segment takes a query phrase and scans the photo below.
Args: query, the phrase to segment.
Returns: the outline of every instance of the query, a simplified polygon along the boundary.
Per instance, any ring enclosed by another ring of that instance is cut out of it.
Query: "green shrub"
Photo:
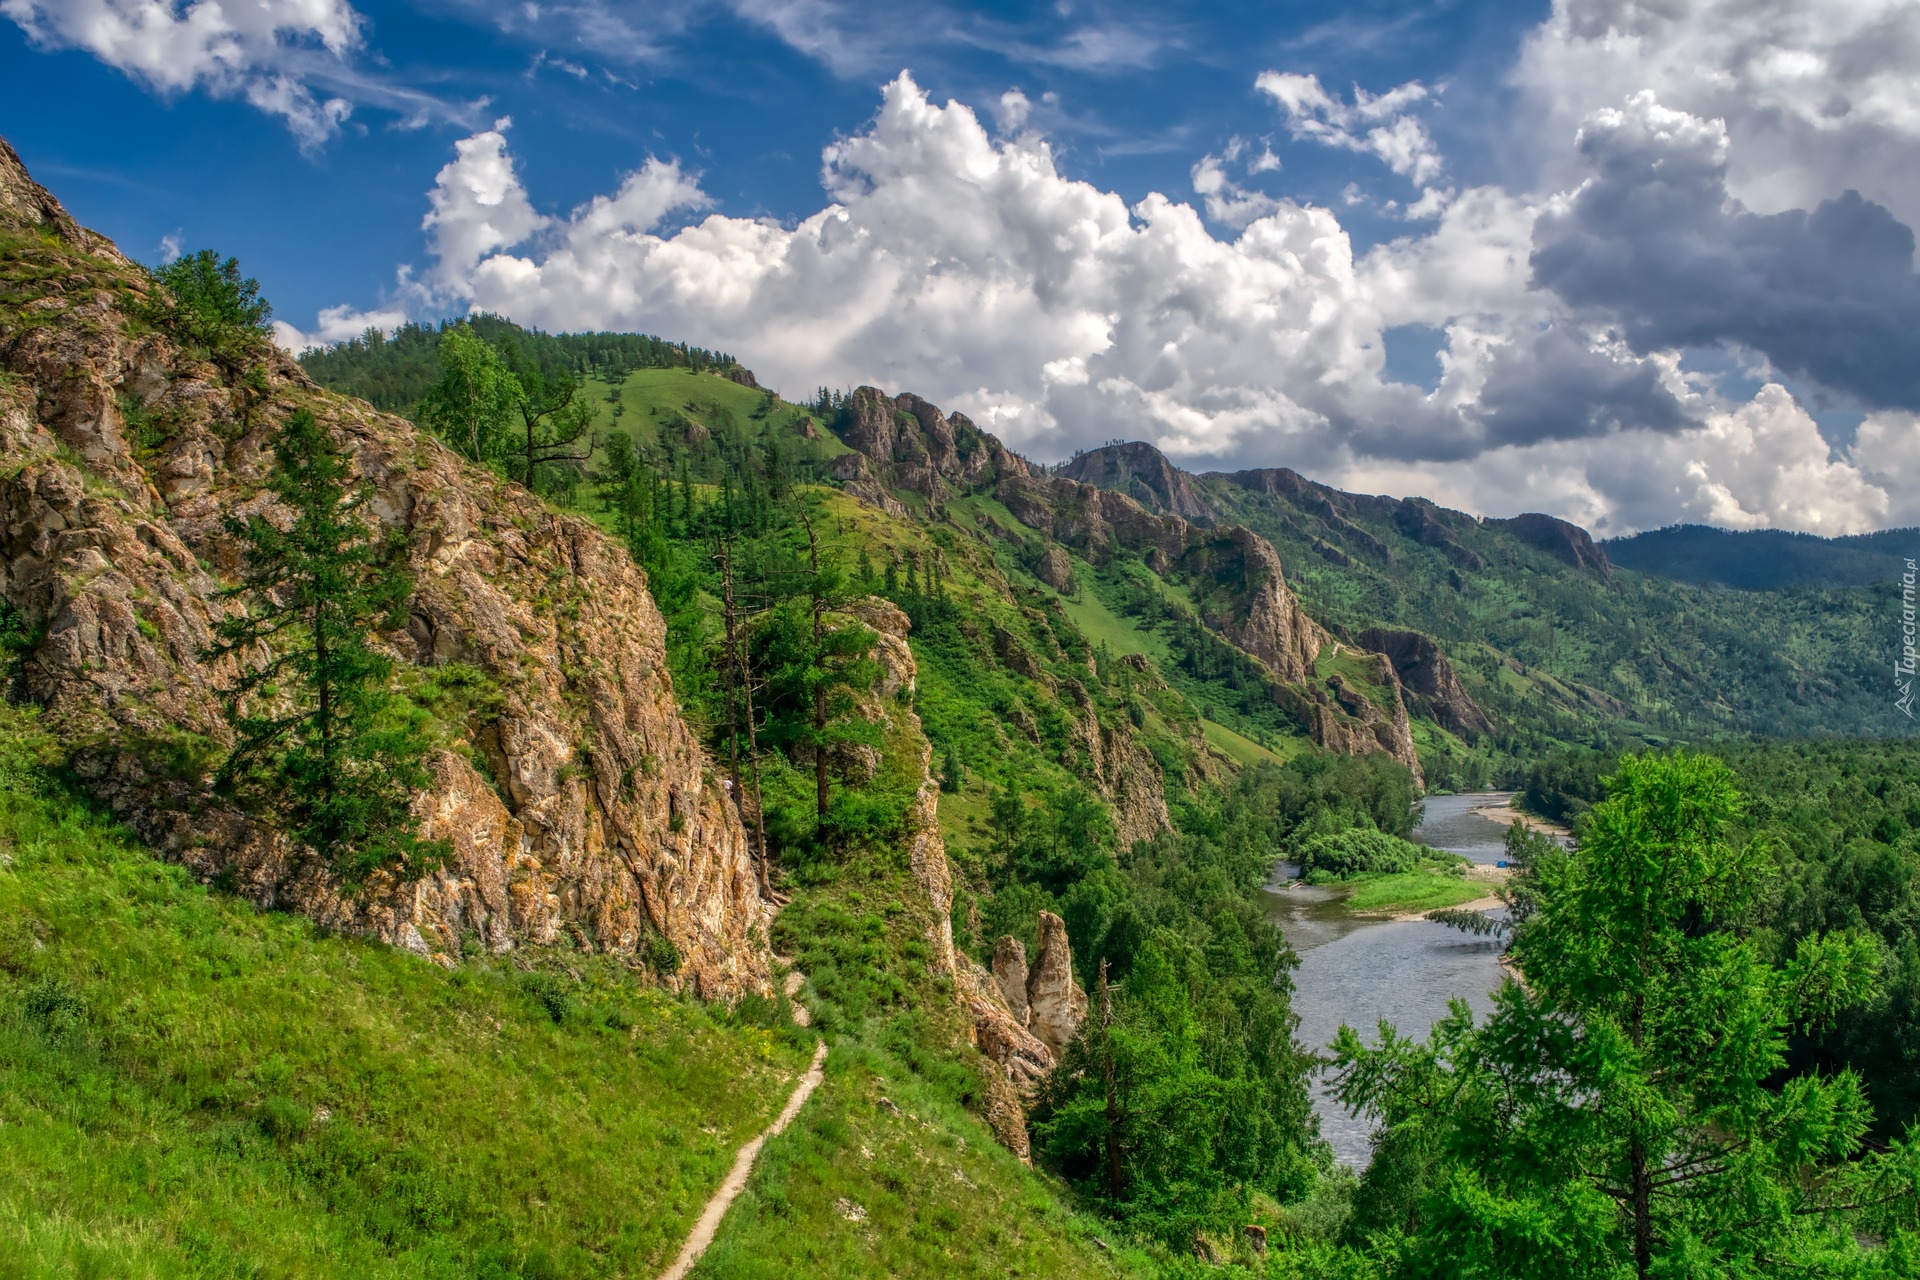
[[[536,971],[522,975],[521,987],[556,1025],[563,1024],[575,1006],[574,998],[565,981],[553,973],[542,971]]]
[[[58,977],[47,977],[29,988],[24,997],[23,1006],[27,1021],[46,1038],[57,1042],[69,1039],[79,1031],[85,1021],[85,1007],[79,995]]]
[[[1320,871],[1342,879],[1364,873],[1404,873],[1414,870],[1430,852],[1425,847],[1371,828],[1351,828],[1340,832],[1312,836],[1295,847],[1294,854],[1304,876]]]

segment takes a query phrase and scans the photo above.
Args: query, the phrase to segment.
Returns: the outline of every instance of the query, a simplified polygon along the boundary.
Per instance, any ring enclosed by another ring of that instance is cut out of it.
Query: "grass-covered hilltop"
[[[541,334],[486,315],[287,357],[265,341],[268,307],[238,264],[208,251],[148,269],[78,226],[0,144],[0,648],[0,1276],[645,1277],[670,1269],[745,1143],[769,1128],[821,1053],[821,1083],[762,1150],[692,1276],[1901,1277],[1920,1269],[1920,952],[1920,758],[1886,699],[1871,587],[1734,592],[1619,568],[1579,529],[1542,515],[1484,522],[1419,501],[1343,495],[1283,470],[1192,477],[1144,445],[1118,445],[1048,468],[915,395],[866,387],[782,398],[729,355],[646,336]],[[1420,1039],[1366,1027],[1321,1059],[1295,1039],[1293,955],[1265,893],[1283,861],[1365,913],[1421,912],[1502,938],[1514,973],[1488,1018],[1460,1011]],[[1514,826],[1498,917],[1459,910],[1491,887],[1410,836],[1423,793],[1501,785],[1575,829],[1571,850]],[[1367,1168],[1337,1167],[1309,1105],[1312,1072],[1327,1070],[1339,1100],[1378,1125]]]

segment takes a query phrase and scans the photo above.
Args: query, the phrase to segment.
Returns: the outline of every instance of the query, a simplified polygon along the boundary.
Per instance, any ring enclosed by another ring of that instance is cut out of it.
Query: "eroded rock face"
[[[1193,523],[1212,524],[1215,513],[1186,472],[1174,466],[1159,449],[1148,443],[1136,441],[1104,446],[1079,455],[1066,464],[1061,473],[1079,482],[1124,493],[1157,513],[1177,515]]]
[[[986,1117],[998,1140],[1025,1161],[1030,1151],[1024,1111],[1040,1080],[1055,1067],[1056,1057],[1047,1044],[1028,1029],[1029,1016],[1023,1003],[1017,1014],[1001,982],[1002,957],[997,953],[993,973],[954,948],[951,921],[953,882],[938,821],[938,784],[933,774],[931,752],[916,713],[897,704],[892,714],[919,748],[921,781],[910,820],[909,866],[929,905],[926,932],[934,972],[951,979],[956,1000],[968,1016],[972,1042],[997,1069],[986,1072]],[[881,714],[880,704],[916,687],[917,664],[907,640],[910,622],[906,614],[885,600],[871,598],[851,603],[843,612],[875,632],[873,656],[882,674],[871,692],[875,701],[869,714]],[[1018,959],[1023,984],[1026,970],[1023,953]],[[1014,957],[1007,956],[1009,974]]]
[[[281,906],[436,957],[456,957],[468,938],[497,951],[569,937],[582,948],[630,956],[652,932],[666,936],[686,960],[679,981],[713,999],[771,989],[764,934],[770,915],[741,822],[676,706],[666,667],[663,624],[640,568],[587,521],[553,514],[528,492],[475,469],[403,420],[318,389],[291,359],[263,352],[267,393],[251,404],[161,336],[127,321],[148,286],[144,274],[77,227],[0,147],[0,226],[32,238],[20,253],[48,259],[31,326],[0,319],[0,459],[0,592],[44,638],[24,663],[21,690],[46,708],[45,723],[74,747],[75,766],[95,793],[150,842],[206,879],[221,875],[263,906]],[[370,516],[403,537],[415,585],[408,626],[382,639],[400,662],[428,668],[459,662],[482,673],[496,704],[464,726],[466,740],[432,760],[434,787],[415,804],[426,835],[448,837],[454,853],[445,869],[411,886],[376,881],[352,899],[341,897],[315,862],[280,835],[215,802],[197,771],[179,767],[183,748],[232,742],[218,692],[234,676],[234,659],[202,660],[242,557],[226,521],[273,508],[263,489],[277,427],[300,408],[313,412],[374,490]]]
[[[1441,508],[1424,499],[1406,498],[1401,501],[1393,516],[1394,523],[1401,533],[1418,543],[1438,549],[1461,568],[1471,571],[1484,568],[1484,560],[1474,551],[1457,540],[1449,523],[1457,519],[1471,521],[1470,517]]]
[[[1049,544],[1042,552],[1035,565],[1035,573],[1045,583],[1063,594],[1070,594],[1074,586],[1071,558],[1066,551],[1056,545]]]
[[[1306,614],[1285,580],[1278,552],[1265,538],[1237,525],[1198,542],[1184,557],[1181,564],[1191,572],[1238,584],[1236,609],[1232,613],[1210,618],[1208,622],[1247,652],[1263,660],[1279,680],[1294,684],[1311,679],[1316,659],[1329,638],[1324,629]]]
[[[1489,522],[1503,525],[1523,541],[1547,551],[1575,568],[1590,571],[1605,577],[1611,576],[1612,566],[1605,553],[1593,540],[1585,529],[1555,517],[1541,513],[1524,513],[1509,519]]]
[[[1491,731],[1492,721],[1470,696],[1449,659],[1433,638],[1415,631],[1376,627],[1365,630],[1357,637],[1361,644],[1384,655],[1391,663],[1414,709],[1451,731],[1469,738]]]
[[[835,427],[843,440],[870,460],[880,477],[890,484],[917,492],[937,503],[1000,476],[1026,474],[1026,464],[961,414],[944,415],[937,407],[910,393],[891,398],[874,387],[863,386],[853,391]]]
[[[1026,989],[1029,973],[1024,943],[1009,935],[996,939],[992,965],[993,976],[1015,1020],[1024,1028],[1030,1021],[1030,1013],[1027,1003]]]
[[[1076,681],[1069,681],[1067,691],[1078,713],[1073,728],[1073,738],[1086,758],[1087,771],[1101,796],[1109,802],[1119,846],[1122,850],[1171,826],[1162,772],[1152,754],[1130,733],[1102,724],[1088,691]]]
[[[1064,921],[1054,913],[1043,911],[1039,913],[1039,945],[1037,957],[1028,978],[1027,997],[1033,1034],[1047,1046],[1057,1061],[1074,1037],[1087,1014],[1087,997],[1073,977],[1071,951]]]

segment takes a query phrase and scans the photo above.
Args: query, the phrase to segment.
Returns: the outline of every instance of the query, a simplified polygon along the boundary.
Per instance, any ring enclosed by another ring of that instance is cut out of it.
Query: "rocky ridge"
[[[1224,607],[1209,609],[1205,621],[1213,629],[1264,664],[1282,687],[1285,703],[1319,746],[1347,753],[1385,753],[1422,776],[1409,725],[1390,664],[1378,663],[1378,677],[1391,691],[1388,707],[1367,698],[1343,698],[1316,677],[1317,662],[1332,637],[1304,611],[1288,585],[1278,552],[1267,540],[1241,526],[1199,527],[1171,514],[1156,514],[1123,493],[1087,485],[1062,475],[1024,475],[1004,479],[995,494],[1017,519],[1098,565],[1118,548],[1139,553],[1153,571],[1230,585]]]
[[[1061,591],[1073,585],[1070,550],[1099,565],[1119,550],[1140,554],[1154,572],[1232,584],[1225,606],[1209,612],[1207,625],[1265,664],[1285,690],[1280,698],[1316,742],[1338,752],[1387,753],[1420,777],[1421,769],[1391,663],[1376,663],[1389,694],[1385,707],[1368,697],[1352,698],[1316,678],[1316,661],[1331,638],[1301,607],[1287,583],[1278,552],[1266,539],[1240,526],[1212,527],[1212,508],[1187,476],[1149,444],[1112,445],[1080,455],[1056,473],[1035,469],[960,414],[947,415],[915,394],[891,397],[872,387],[860,387],[849,396],[834,429],[855,452],[835,461],[833,473],[851,495],[902,517],[907,511],[888,488],[906,489],[936,504],[968,492],[990,492],[1020,523],[1044,536],[1032,565],[1035,575]],[[1148,772],[1159,773],[1130,740],[1103,740],[1096,725],[1085,742],[1102,792],[1115,806],[1123,839],[1149,833],[1165,822],[1163,791],[1144,787]]]
[[[89,788],[159,850],[265,906],[284,906],[446,961],[474,942],[496,951],[568,938],[580,948],[634,957],[657,934],[683,957],[676,981],[711,999],[771,990],[765,928],[771,912],[740,818],[678,710],[665,664],[664,627],[641,571],[588,521],[553,514],[529,493],[473,468],[404,420],[318,389],[296,363],[262,345],[254,356],[266,390],[249,395],[165,335],[168,300],[104,240],[81,229],[0,145],[0,581],[24,634],[15,691],[41,705]],[[382,638],[391,653],[422,675],[457,663],[490,692],[483,709],[446,728],[446,747],[432,759],[435,786],[417,802],[425,834],[450,838],[454,854],[443,869],[412,885],[376,881],[352,898],[340,895],[314,860],[255,817],[215,801],[202,766],[232,740],[218,691],[233,675],[232,661],[203,658],[241,558],[227,520],[273,509],[262,491],[274,431],[295,409],[311,410],[375,490],[371,516],[402,535],[416,587],[407,628]]]
[[[893,721],[918,757],[920,782],[908,821],[908,865],[928,908],[925,941],[932,956],[933,975],[947,979],[968,1026],[970,1043],[987,1058],[985,1116],[999,1141],[1023,1160],[1030,1158],[1025,1108],[1042,1080],[1054,1068],[1085,1014],[1086,998],[1073,979],[1071,953],[1063,922],[1052,913],[1041,912],[1042,945],[1030,979],[1023,947],[1014,939],[1001,939],[990,970],[955,948],[952,928],[953,878],[938,820],[938,782],[932,770],[932,750],[910,701],[919,670],[907,638],[910,624],[906,614],[886,600],[871,598],[848,605],[843,616],[868,627],[876,637],[872,652],[881,673],[860,711],[867,719]]]
[[[1377,627],[1361,631],[1356,638],[1363,647],[1383,654],[1392,665],[1411,708],[1453,732],[1469,739],[1491,731],[1493,722],[1473,700],[1447,656],[1435,640],[1419,631]]]

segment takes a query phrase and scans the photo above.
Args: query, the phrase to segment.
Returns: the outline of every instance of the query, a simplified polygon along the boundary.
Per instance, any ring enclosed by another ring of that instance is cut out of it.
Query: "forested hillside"
[[[1340,1096],[1384,1126],[1364,1177],[1336,1168],[1309,1105],[1314,1057],[1293,1040],[1294,956],[1264,896],[1282,858],[1389,911],[1474,899],[1459,859],[1408,842],[1422,788],[1516,776],[1546,746],[1611,751],[1741,719],[1757,685],[1694,704],[1732,655],[1708,596],[1620,575],[1581,532],[1541,516],[1484,526],[1433,507],[1289,488],[1286,476],[1189,478],[1135,445],[1055,471],[1024,461],[960,414],[869,387],[787,402],[727,358],[643,337],[538,335],[494,319],[370,337],[293,362],[269,347],[258,285],[210,250],[146,270],[79,226],[0,148],[0,500],[14,513],[0,627],[14,706],[0,720],[0,1110],[0,1240],[25,1274],[624,1276],[655,1273],[817,1043],[825,1083],[765,1153],[697,1276],[1211,1275],[1706,1274],[1791,1267],[1893,1277],[1912,1261],[1916,1173],[1894,1070],[1905,1052],[1910,804],[1876,764],[1865,832],[1823,828],[1812,782],[1781,810],[1744,809],[1711,760],[1629,756],[1572,851],[1514,845],[1533,916],[1510,923],[1529,987],[1508,986],[1487,1029],[1446,1022],[1430,1043],[1340,1041]],[[1838,656],[1854,616],[1838,608],[1780,622],[1806,680],[1785,714],[1865,712]],[[408,415],[383,414],[325,383],[380,395]],[[1611,614],[1658,662],[1599,624]]]
[[[1898,581],[1911,557],[1920,556],[1920,530],[1898,529],[1831,538],[1783,530],[1724,530],[1698,525],[1678,525],[1605,541],[1601,547],[1616,565],[1676,581],[1750,591],[1782,591],[1796,588],[1829,589]]]
[[[1127,444],[1083,454],[1065,471],[1129,493],[1158,510],[1186,509],[1202,519],[1243,522],[1279,546],[1301,599],[1321,620],[1351,636],[1381,625],[1413,628],[1439,640],[1496,728],[1487,754],[1461,763],[1467,776],[1499,777],[1554,741],[1681,739],[1718,732],[1763,735],[1904,732],[1907,723],[1893,708],[1886,676],[1890,660],[1881,632],[1888,603],[1883,591],[1841,586],[1761,594],[1710,590],[1615,566],[1583,530],[1543,514],[1483,520],[1424,501],[1342,493],[1283,469],[1192,476],[1176,471],[1147,446]]]
[[[1297,1065],[1260,1055],[1284,1011],[1288,954],[1254,899],[1276,851],[1289,851],[1316,876],[1446,880],[1405,842],[1414,791],[1392,748],[1401,723],[1431,785],[1515,779],[1545,753],[1665,744],[1710,732],[1778,733],[1887,723],[1888,713],[1859,656],[1870,603],[1845,592],[1767,600],[1697,589],[1616,568],[1581,530],[1543,516],[1482,522],[1420,502],[1339,495],[1283,472],[1187,477],[1144,446],[1112,446],[1050,473],[1015,458],[970,423],[908,396],[823,391],[806,405],[680,369],[589,372],[582,385],[598,435],[592,458],[533,477],[554,499],[593,509],[636,548],[671,618],[676,687],[713,730],[716,755],[735,752],[752,722],[775,847],[799,896],[781,920],[828,1026],[872,998],[835,903],[892,835],[887,802],[874,791],[816,820],[804,738],[805,686],[783,685],[780,636],[805,626],[779,566],[805,553],[842,567],[846,592],[875,594],[905,611],[920,680],[914,700],[943,786],[938,809],[954,875],[954,944],[998,968],[1008,936],[1036,950],[1044,911],[1063,919],[1082,986],[1097,989],[1104,964],[1116,1031],[1077,1038],[1030,1106],[1033,1155],[1142,1238],[1228,1257],[1236,1212],[1295,1232],[1284,1266],[1372,1268],[1392,1254],[1381,1204],[1410,1205],[1437,1192],[1425,1174],[1379,1157],[1356,1193],[1331,1171],[1306,1126]],[[1824,1027],[1796,1032],[1788,1059],[1799,1069],[1851,1065],[1863,1075],[1879,1135],[1897,1136],[1911,1116],[1900,1079],[1906,985],[1898,920],[1873,905],[1887,983]],[[1777,883],[1799,912],[1756,922],[1754,963],[1791,966],[1795,948],[1866,908],[1808,905],[1806,865],[1794,864]],[[730,625],[747,629],[748,668],[766,673],[756,712],[733,705],[754,683],[721,661]],[[1124,1133],[1114,1133],[1101,1082],[1112,1068],[1133,1082]],[[1398,1094],[1355,1087],[1345,1096],[1399,1131]],[[1768,810],[1737,830],[1742,849],[1779,838]],[[1354,1049],[1348,1069],[1384,1081],[1389,1065]],[[1407,1247],[1428,1248],[1418,1214],[1403,1219]],[[1213,1046],[1191,1061],[1171,1049],[1182,1041]]]

